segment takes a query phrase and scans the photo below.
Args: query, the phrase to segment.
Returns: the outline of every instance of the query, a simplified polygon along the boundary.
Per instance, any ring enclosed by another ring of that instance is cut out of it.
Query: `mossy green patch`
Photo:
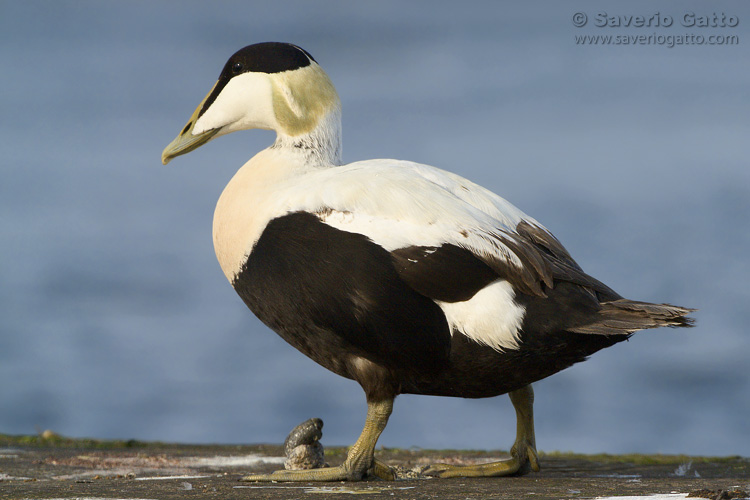
[[[28,446],[51,447],[84,448],[111,448],[115,449],[128,448],[154,447],[163,445],[162,443],[154,442],[145,442],[132,439],[130,440],[103,440],[88,438],[73,438],[65,437],[49,431],[44,432],[36,435],[16,435],[0,434],[0,446]]]
[[[551,458],[573,460],[577,459],[602,463],[627,463],[637,465],[678,465],[690,462],[695,464],[706,463],[723,463],[734,462],[742,458],[738,456],[716,457],[693,456],[680,454],[676,455],[652,454],[581,454],[570,452],[539,452],[540,458]]]

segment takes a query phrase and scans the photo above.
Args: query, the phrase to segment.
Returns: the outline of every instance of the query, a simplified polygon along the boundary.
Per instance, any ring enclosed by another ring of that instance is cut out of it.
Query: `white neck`
[[[282,150],[287,154],[303,156],[302,163],[311,166],[337,166],[342,164],[342,149],[341,116],[340,108],[337,106],[321,119],[319,124],[310,132],[294,136],[285,134],[282,130],[278,130],[276,140],[270,149]]]

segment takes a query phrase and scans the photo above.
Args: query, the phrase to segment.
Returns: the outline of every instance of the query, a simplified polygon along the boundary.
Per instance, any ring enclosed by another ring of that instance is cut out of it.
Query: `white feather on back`
[[[485,189],[462,178],[425,165],[393,160],[372,160],[309,173],[297,186],[289,190],[290,197],[286,212],[301,210],[320,213],[319,217],[324,222],[338,229],[365,235],[389,251],[408,246],[439,246],[446,243],[452,243],[481,255],[493,256],[520,268],[522,264],[518,258],[497,236],[501,233],[515,234],[515,227],[523,220],[538,223],[506,201]]]

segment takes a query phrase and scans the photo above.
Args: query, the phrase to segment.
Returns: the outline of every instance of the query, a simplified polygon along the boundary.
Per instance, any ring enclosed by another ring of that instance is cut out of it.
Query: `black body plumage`
[[[521,349],[499,351],[468,338],[458,332],[451,333],[445,315],[433,300],[464,301],[499,276],[470,252],[448,245],[427,252],[418,248],[388,252],[362,235],[341,231],[325,224],[312,214],[300,212],[283,216],[270,221],[232,285],[251,310],[267,325],[293,346],[321,365],[340,375],[357,380],[368,391],[368,385],[387,382],[396,392],[477,398],[499,395],[519,388],[557,372],[614,343],[625,340],[627,336],[605,336],[576,333],[567,330],[590,321],[601,308],[595,294],[580,285],[561,281],[543,298],[519,293],[516,300],[528,308],[521,329]],[[352,366],[352,358],[364,358],[385,369],[371,382]],[[420,253],[429,257],[422,260],[412,259]]]

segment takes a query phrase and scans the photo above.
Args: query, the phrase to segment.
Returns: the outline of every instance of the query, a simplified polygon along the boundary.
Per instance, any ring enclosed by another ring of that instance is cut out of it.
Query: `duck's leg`
[[[341,466],[302,470],[281,470],[268,474],[250,475],[242,478],[243,481],[332,481],[352,480],[356,481],[365,478],[368,474],[372,474],[383,479],[391,480],[395,479],[395,473],[386,465],[374,459],[374,450],[378,439],[385,427],[393,408],[393,398],[377,401],[368,401],[368,409],[364,429],[355,444],[350,448],[345,462]]]
[[[515,443],[511,449],[511,458],[506,460],[484,464],[457,466],[445,464],[434,464],[424,471],[424,474],[445,478],[450,477],[477,477],[504,476],[516,474],[525,474],[530,470],[539,471],[539,465],[535,442],[533,418],[533,401],[534,397],[532,387],[529,385],[508,394],[515,408],[517,419],[517,431]]]

